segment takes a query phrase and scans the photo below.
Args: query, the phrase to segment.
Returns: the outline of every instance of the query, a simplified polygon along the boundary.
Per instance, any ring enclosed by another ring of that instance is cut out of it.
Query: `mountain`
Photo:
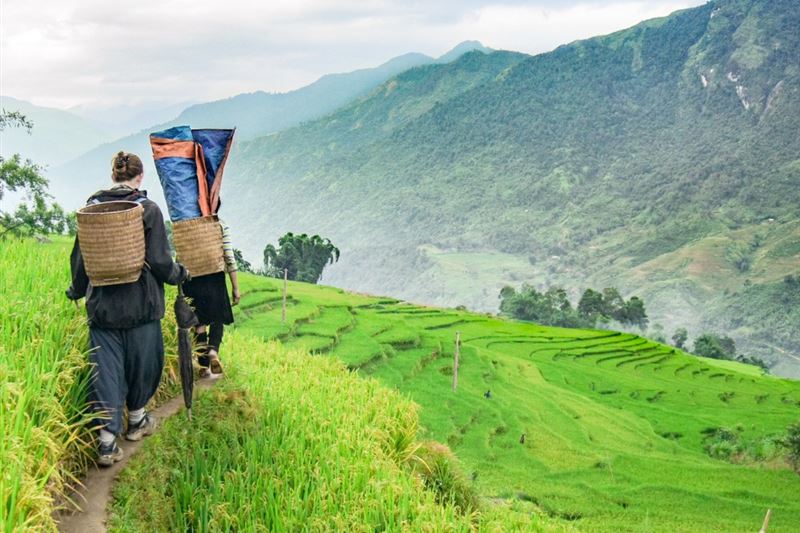
[[[616,286],[645,298],[652,320],[669,329],[684,326],[695,336],[707,328],[723,328],[737,339],[741,352],[769,359],[781,374],[800,376],[796,361],[781,354],[800,354],[799,334],[772,336],[770,323],[757,323],[755,316],[731,317],[737,299],[752,291],[772,291],[785,277],[800,272],[800,136],[800,71],[795,58],[800,57],[800,4],[795,0],[717,0],[605,36],[580,41],[500,67],[488,58],[509,56],[467,54],[451,65],[418,67],[391,79],[360,100],[330,116],[241,145],[229,168],[226,218],[236,230],[247,255],[257,260],[264,245],[288,230],[322,233],[342,248],[342,258],[325,280],[343,287],[443,305],[465,304],[476,309],[496,310],[498,289],[505,284],[565,285],[575,298],[585,286]],[[474,83],[461,83],[467,68],[474,68]],[[792,318],[785,329],[799,331],[800,318]]]
[[[97,147],[51,172],[51,183],[57,198],[70,207],[76,207],[93,191],[106,181],[108,161],[113,153],[124,150],[148,156],[151,151],[148,138],[150,132],[181,124],[187,124],[197,128],[210,127],[217,128],[236,127],[238,142],[279,131],[322,116],[367,93],[394,75],[418,65],[451,60],[472,49],[488,50],[475,40],[460,44],[454,49],[437,59],[418,53],[410,53],[392,59],[375,68],[362,69],[347,73],[326,75],[310,85],[285,93],[258,92],[238,95],[230,98],[188,107],[173,120],[152,126],[140,132]],[[146,160],[146,175],[156,177],[155,169],[149,157],[142,157]],[[150,189],[158,201],[162,198],[157,183],[151,182]]]
[[[0,107],[8,111],[17,111],[23,114],[34,123],[30,133],[21,128],[11,128],[1,132],[0,155],[4,157],[19,153],[25,158],[29,158],[41,165],[57,165],[70,159],[77,153],[83,152],[95,146],[108,137],[108,132],[96,124],[77,115],[63,110],[35,105],[29,102],[2,95],[0,99]]]
[[[95,123],[109,133],[106,139],[122,137],[141,130],[155,124],[162,123],[171,119],[196,102],[186,102],[170,103],[155,101],[133,104],[127,104],[111,106],[100,106],[87,104],[73,107],[66,110]]]

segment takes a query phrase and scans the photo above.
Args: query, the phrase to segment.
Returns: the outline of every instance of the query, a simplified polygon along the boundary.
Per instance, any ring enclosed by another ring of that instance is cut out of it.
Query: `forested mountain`
[[[267,93],[262,91],[234,96],[230,98],[191,106],[181,112],[176,118],[165,123],[154,125],[141,132],[98,146],[87,153],[73,152],[77,158],[53,170],[51,175],[56,197],[73,208],[108,178],[108,159],[120,149],[149,156],[150,152],[148,133],[177,125],[187,124],[195,128],[237,128],[237,140],[245,140],[276,132],[322,116],[367,93],[391,77],[417,65],[448,62],[471,50],[489,51],[476,41],[466,41],[437,59],[418,53],[410,53],[394,58],[379,66],[346,73],[325,75],[310,85],[284,93]],[[145,157],[147,174],[155,178],[155,170],[149,157]],[[152,192],[160,199],[158,187],[151,186]]]
[[[561,284],[575,291],[586,286],[614,285],[645,298],[652,320],[668,328],[685,326],[695,335],[703,328],[723,328],[741,342],[739,351],[780,361],[778,372],[793,373],[783,353],[800,354],[798,335],[771,337],[769,323],[757,322],[754,315],[732,316],[742,295],[771,290],[800,269],[800,64],[800,1],[718,0],[606,36],[575,42],[534,58],[499,52],[484,56],[469,53],[451,65],[418,67],[394,77],[365,97],[327,117],[243,145],[228,170],[239,185],[226,188],[227,216],[253,260],[267,242],[288,230],[318,232],[342,247],[342,258],[325,281],[351,288],[435,303],[496,309],[498,288],[507,283]],[[784,330],[798,329],[797,319],[785,316]]]

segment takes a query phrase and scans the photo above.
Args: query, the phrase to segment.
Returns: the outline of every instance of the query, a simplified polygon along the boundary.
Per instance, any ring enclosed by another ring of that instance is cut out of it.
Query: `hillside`
[[[607,331],[549,328],[462,311],[417,306],[392,299],[358,295],[327,287],[290,282],[286,324],[281,324],[281,280],[245,276],[242,282],[245,293],[236,315],[236,331],[279,340],[288,348],[309,349],[323,356],[338,358],[360,375],[374,377],[418,402],[423,436],[447,443],[460,458],[480,494],[494,501],[531,500],[550,516],[571,522],[581,531],[634,531],[639,523],[648,531],[748,531],[758,526],[767,507],[774,509],[769,531],[792,531],[800,520],[800,502],[792,496],[800,487],[800,477],[781,464],[775,439],[800,416],[800,383],[762,375],[757,367],[696,357],[633,335]],[[451,391],[455,332],[462,338],[457,391]]]
[[[334,359],[313,357],[301,349],[287,349],[278,344],[268,344],[244,331],[226,334],[225,349],[230,360],[224,384],[196,396],[193,422],[189,425],[183,413],[166,421],[164,431],[146,440],[142,454],[133,458],[115,491],[110,527],[112,531],[250,531],[265,527],[294,529],[308,523],[321,530],[349,529],[359,531],[405,527],[426,531],[483,529],[489,531],[572,531],[569,524],[547,517],[530,502],[479,505],[454,456],[439,444],[418,441],[417,407],[411,402],[373,380],[363,380]],[[0,531],[57,531],[57,509],[71,507],[65,498],[93,458],[92,430],[87,423],[87,331],[84,313],[62,296],[68,281],[70,241],[58,237],[54,242],[6,241],[0,249],[0,287],[4,296],[0,303],[0,453]],[[167,354],[161,387],[154,403],[178,395],[175,324],[170,311],[163,325]]]
[[[793,531],[800,518],[800,476],[788,470],[776,441],[798,417],[800,383],[761,375],[756,367],[700,359],[632,335],[603,331],[546,328],[458,310],[429,308],[302,283],[289,283],[287,323],[280,323],[280,280],[242,275],[243,300],[222,349],[227,374],[222,384],[197,396],[192,425],[182,416],[172,417],[131,462],[114,490],[110,526],[113,531],[246,530],[260,526],[292,529],[308,523],[322,529],[501,531],[618,531],[644,526],[648,531],[745,531],[758,526],[767,507],[774,510],[770,531]],[[0,249],[4,297],[0,339],[0,403],[0,461],[6,466],[0,487],[0,522],[4,529],[54,530],[56,499],[85,467],[89,454],[85,412],[86,332],[81,313],[59,296],[67,279],[68,240],[52,242],[11,241]],[[455,331],[463,335],[457,389],[451,390]],[[169,354],[161,396],[175,394],[174,352]],[[167,347],[175,349],[175,324],[171,319],[164,322]],[[479,514],[464,513],[475,504]]]
[[[742,327],[730,329],[743,353],[768,358],[782,374],[800,376],[800,368],[781,352],[795,353],[798,337],[770,336],[771,324],[727,314],[738,294],[750,286],[765,287],[800,271],[799,177],[800,77],[795,58],[800,56],[800,4],[795,0],[718,0],[609,35],[565,45],[551,52],[498,66],[493,58],[509,58],[497,52],[482,60],[469,55],[450,66],[416,68],[393,78],[364,98],[325,118],[242,145],[228,170],[241,185],[229,185],[226,194],[231,209],[223,214],[239,232],[245,252],[256,262],[264,245],[288,230],[321,233],[343,248],[342,259],[325,279],[335,285],[441,305],[464,304],[476,309],[496,310],[498,289],[506,283],[562,284],[572,291],[611,285],[645,297],[652,320],[667,328],[688,327],[691,335],[741,319]],[[800,331],[796,318],[790,318],[790,328]]]
[[[109,155],[124,150],[147,156],[151,153],[148,134],[173,126],[188,124],[195,128],[237,128],[237,142],[280,131],[323,116],[354,99],[367,93],[391,77],[412,67],[430,63],[446,63],[471,50],[489,51],[478,42],[469,41],[461,44],[437,59],[418,53],[409,53],[394,58],[376,67],[357,70],[352,72],[326,75],[310,85],[284,93],[267,93],[262,91],[237,95],[226,99],[189,106],[171,121],[153,125],[140,132],[98,146],[87,153],[73,151],[73,158],[49,173],[55,197],[70,209],[77,207],[106,180]],[[157,174],[149,157],[144,157],[146,175],[156,178]],[[161,201],[161,193],[155,184],[150,189],[156,200]]]

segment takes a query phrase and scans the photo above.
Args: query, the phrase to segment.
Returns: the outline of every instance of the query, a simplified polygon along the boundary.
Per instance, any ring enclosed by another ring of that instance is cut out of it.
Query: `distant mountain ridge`
[[[176,118],[165,123],[152,125],[139,133],[101,145],[52,171],[52,186],[57,198],[73,209],[93,190],[106,181],[109,155],[121,149],[148,156],[150,152],[148,133],[180,124],[188,124],[196,128],[237,128],[236,142],[276,132],[322,116],[364,94],[394,75],[419,65],[450,61],[470,50],[489,50],[476,41],[466,41],[437,59],[418,53],[408,53],[392,59],[376,67],[362,69],[346,73],[325,75],[310,85],[285,93],[257,92],[237,95],[230,98],[191,106],[182,111]],[[155,178],[155,170],[149,157],[144,157],[146,164],[146,174]],[[156,182],[150,186],[152,196],[161,201],[162,197]]]
[[[81,153],[95,146],[110,134],[95,123],[70,112],[43,106],[38,106],[26,101],[2,95],[0,102],[1,107],[8,111],[19,111],[34,124],[30,133],[23,128],[10,128],[0,132],[1,144],[1,156],[8,157],[17,152],[41,165],[57,165],[70,159],[77,153]]]
[[[584,40],[493,70],[497,65],[468,53],[452,65],[416,67],[386,82],[368,96],[320,120],[245,144],[229,168],[246,185],[226,192],[231,209],[225,216],[237,230],[251,259],[258,259],[262,247],[286,230],[321,232],[342,247],[342,259],[326,277],[326,282],[353,289],[443,305],[465,304],[478,309],[496,309],[498,288],[507,283],[562,284],[572,290],[613,285],[645,297],[653,319],[669,328],[687,326],[693,335],[715,327],[735,335],[744,353],[766,357],[789,373],[800,374],[780,350],[800,355],[800,335],[773,337],[768,326],[743,317],[731,323],[726,302],[744,289],[771,291],[786,276],[800,271],[800,158],[800,70],[795,59],[800,56],[800,4],[795,0],[718,0],[606,36]],[[800,330],[800,318],[782,314],[788,322],[780,330]]]

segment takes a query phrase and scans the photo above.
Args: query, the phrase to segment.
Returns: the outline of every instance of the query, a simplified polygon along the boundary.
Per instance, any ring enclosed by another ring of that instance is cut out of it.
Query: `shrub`
[[[422,480],[426,488],[435,492],[437,503],[454,505],[465,515],[479,510],[479,498],[472,484],[468,481],[452,451],[446,446],[440,443],[432,441],[427,441],[420,444],[411,462],[413,469]]]

